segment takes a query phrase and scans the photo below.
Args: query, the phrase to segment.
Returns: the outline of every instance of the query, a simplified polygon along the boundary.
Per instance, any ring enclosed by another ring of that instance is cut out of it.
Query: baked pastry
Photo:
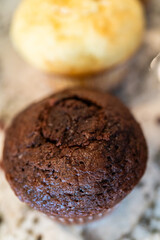
[[[55,0],[23,0],[20,4],[13,18],[11,29],[11,36],[14,46],[26,60],[38,68],[47,72],[55,74],[63,74],[67,76],[84,76],[102,72],[127,61],[135,52],[141,43],[144,27],[144,17],[143,8],[138,0],[125,0],[121,1],[113,0],[98,0],[100,1],[84,0],[79,1],[75,0],[63,1]]]
[[[57,93],[37,103],[31,105],[16,117],[7,131],[3,157],[3,163],[6,176],[11,186],[18,197],[32,207],[45,213],[64,223],[83,223],[104,215],[123,199],[135,186],[139,181],[145,171],[147,159],[147,147],[143,134],[139,125],[135,120],[127,108],[117,99],[111,95],[91,90],[83,89],[73,89]]]

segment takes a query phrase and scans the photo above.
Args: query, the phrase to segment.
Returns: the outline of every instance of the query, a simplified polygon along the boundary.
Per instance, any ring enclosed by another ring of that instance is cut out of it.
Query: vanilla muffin
[[[115,66],[122,64],[132,56],[141,43],[144,27],[144,17],[143,8],[138,0],[125,0],[121,1],[113,0],[101,0],[97,1],[89,0],[83,0],[79,1],[75,0],[23,0],[20,4],[13,18],[11,29],[11,37],[15,47],[27,61],[36,67],[49,73],[60,74],[67,76],[83,76],[96,74],[104,71],[109,70]]]

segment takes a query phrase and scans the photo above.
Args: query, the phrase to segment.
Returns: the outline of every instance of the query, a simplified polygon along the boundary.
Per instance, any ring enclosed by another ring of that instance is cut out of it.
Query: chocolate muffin
[[[7,131],[3,157],[3,163],[6,176],[16,195],[30,206],[51,216],[64,223],[81,223],[92,220],[105,214],[124,198],[135,186],[139,181],[145,171],[147,159],[147,147],[143,134],[139,125],[135,120],[127,108],[116,98],[108,94],[86,89],[70,89],[53,95],[37,103],[31,105],[16,117]]]

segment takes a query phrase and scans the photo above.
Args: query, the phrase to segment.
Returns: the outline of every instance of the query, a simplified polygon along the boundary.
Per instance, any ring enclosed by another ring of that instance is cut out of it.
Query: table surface
[[[151,69],[150,65],[153,59],[160,51],[160,0],[152,0],[147,11],[147,29],[144,38],[143,46],[131,64],[129,72],[122,84],[112,91],[116,95],[126,103],[142,126],[149,146],[149,161],[147,170],[145,175],[139,184],[125,200],[108,216],[96,222],[86,225],[65,227],[51,220],[42,214],[31,209],[17,199],[13,193],[5,179],[2,171],[0,169],[0,240],[84,240],[156,240],[160,239],[160,136],[160,92],[156,72]],[[22,60],[15,52],[9,40],[9,27],[12,15],[19,0],[0,0],[0,157],[2,151],[5,132],[4,125],[8,125],[14,115],[29,104],[44,97],[54,91],[47,82],[46,76],[34,69]]]

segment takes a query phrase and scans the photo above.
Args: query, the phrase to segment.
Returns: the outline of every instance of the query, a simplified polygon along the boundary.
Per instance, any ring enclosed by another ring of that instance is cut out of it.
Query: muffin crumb
[[[38,235],[36,239],[37,240],[43,240],[42,235]]]

